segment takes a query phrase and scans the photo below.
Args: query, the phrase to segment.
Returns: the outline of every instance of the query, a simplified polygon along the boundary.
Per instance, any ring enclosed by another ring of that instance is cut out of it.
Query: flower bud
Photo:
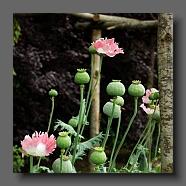
[[[72,126],[74,128],[76,128],[78,124],[78,120],[77,117],[72,117],[68,122],[68,124]]]
[[[152,115],[152,119],[157,121],[158,123],[160,120],[160,113],[159,106],[151,105],[149,107],[154,110],[155,109],[155,111],[153,111]]]
[[[88,51],[92,54],[96,54],[97,52],[95,48],[91,45],[88,50],[90,50]]]
[[[141,81],[137,80],[132,81],[132,84],[129,86],[128,91],[129,95],[136,97],[140,97],[144,95],[145,93],[145,89],[143,85],[142,86]]]
[[[155,93],[151,93],[151,95],[149,97],[150,100],[158,100],[159,98],[159,92],[153,92]]]

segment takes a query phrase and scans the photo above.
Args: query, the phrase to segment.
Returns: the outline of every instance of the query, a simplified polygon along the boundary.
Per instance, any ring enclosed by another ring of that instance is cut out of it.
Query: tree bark
[[[93,68],[91,69],[92,71],[93,77],[93,81],[92,85],[93,89],[92,88],[91,94],[93,94],[92,104],[91,107],[90,124],[90,136],[93,137],[99,134],[100,122],[100,77],[99,73],[100,69],[100,56],[96,54],[94,55]],[[92,41],[94,41],[100,38],[101,38],[101,30],[94,29],[92,33]]]
[[[158,47],[157,45],[158,53],[158,79],[160,95],[160,102],[161,122],[160,121],[161,128],[161,140],[160,144],[161,148],[161,169],[162,173],[173,173],[173,15],[169,13],[163,13],[159,15],[158,36]]]

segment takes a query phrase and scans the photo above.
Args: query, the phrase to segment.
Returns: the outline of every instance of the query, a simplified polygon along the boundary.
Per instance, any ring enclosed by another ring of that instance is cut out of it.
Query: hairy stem
[[[106,132],[106,134],[103,141],[102,146],[104,148],[105,148],[106,143],[108,139],[109,133],[113,118],[115,106],[116,104],[114,99],[113,103],[112,112],[110,117],[108,117],[108,122]]]
[[[30,173],[33,173],[33,156],[30,156]]]
[[[113,166],[115,163],[117,157],[121,148],[125,141],[127,135],[134,120],[137,114],[138,99],[138,97],[134,97],[134,112],[132,117],[129,122],[127,129],[119,145],[113,158],[112,164],[111,167],[112,170]]]
[[[158,149],[160,136],[161,131],[160,124],[159,122],[158,125],[158,136],[157,137],[155,149],[154,158],[157,156]]]
[[[82,110],[83,102],[83,97],[84,89],[84,85],[80,85],[80,113],[79,117],[78,124],[77,134],[74,141],[74,146],[72,159],[72,163],[74,166],[75,160],[76,150],[77,148],[79,137],[81,127],[83,120],[82,122],[83,114],[83,108]]]
[[[101,76],[101,72],[102,64],[103,57],[101,54],[100,59],[100,65],[98,74],[96,82],[93,88],[92,85],[93,78],[92,69],[91,72],[91,81],[90,79],[91,87],[89,84],[90,90],[89,95],[90,99],[87,98],[86,100],[85,109],[85,113],[83,115],[83,120],[84,122],[84,117],[88,117],[90,110],[91,105],[93,98],[95,89],[99,80]],[[85,127],[83,124],[81,131],[81,135],[82,135]],[[92,60],[93,56],[92,55],[91,62],[91,68],[93,68],[93,62]],[[90,93],[91,91],[91,95],[90,97]],[[87,118],[86,119],[87,121]]]
[[[50,129],[52,120],[54,109],[54,97],[51,98],[52,104],[50,115],[50,118],[49,119],[47,133],[48,133]]]
[[[119,132],[121,121],[121,113],[118,120],[118,124],[115,138],[114,144],[112,150],[110,159],[109,164],[108,172],[112,171],[111,170],[111,167],[114,153],[116,146],[119,134]]]
[[[64,149],[61,149],[60,164],[60,173],[62,173],[62,167],[63,159]]]
[[[144,130],[140,136],[140,137],[132,151],[125,166],[126,167],[127,167],[132,156],[137,148],[139,144],[141,144],[142,141],[144,141],[144,136],[145,138],[144,134],[148,131],[150,123],[151,123],[151,117],[149,117],[147,124]]]

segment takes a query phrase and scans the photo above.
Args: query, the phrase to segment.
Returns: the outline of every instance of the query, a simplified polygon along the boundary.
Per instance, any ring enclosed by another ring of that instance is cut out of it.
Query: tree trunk
[[[92,104],[91,107],[90,124],[90,136],[93,137],[99,133],[100,123],[100,78],[99,73],[100,69],[100,56],[96,54],[94,55],[93,68],[90,70],[92,70],[93,76],[93,81],[92,86],[94,90],[90,90],[92,91],[91,94],[93,94]],[[94,41],[101,37],[101,30],[94,29],[92,35],[92,41]]]
[[[161,169],[162,173],[172,173],[173,171],[173,15],[169,13],[163,13],[159,15],[158,36],[158,44],[157,48],[158,52],[158,79],[160,95],[160,99],[161,125],[161,140],[160,144],[161,148]]]
[[[100,68],[100,56],[96,54],[94,56],[93,64],[91,70],[93,75],[93,79],[91,93],[92,95],[93,93],[93,97],[91,107],[90,124],[90,136],[91,138],[99,134],[100,124],[100,78],[99,74]],[[97,29],[94,29],[92,33],[92,41],[94,41],[100,38],[101,38],[101,30]],[[90,172],[94,172],[95,170],[95,166],[91,164],[90,163],[89,168]],[[91,151],[90,150],[89,157],[91,153]]]

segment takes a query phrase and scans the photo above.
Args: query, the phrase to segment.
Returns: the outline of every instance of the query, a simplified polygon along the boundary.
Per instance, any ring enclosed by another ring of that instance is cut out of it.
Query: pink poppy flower
[[[55,150],[56,146],[56,141],[54,135],[51,135],[49,138],[47,132],[40,132],[38,133],[37,131],[31,135],[33,136],[31,137],[28,135],[26,135],[23,141],[21,141],[22,148],[25,153],[34,156],[38,156],[40,157],[44,156],[48,156]]]
[[[110,57],[114,57],[116,55],[120,53],[124,54],[123,49],[118,47],[118,43],[116,43],[114,38],[110,39],[107,39],[101,38],[92,43],[92,45],[96,50],[97,52],[101,54],[105,54]]]
[[[147,104],[151,102],[149,98],[150,94],[151,96],[151,92],[148,88],[146,91],[146,95],[142,97],[143,104],[144,103],[146,103]]]
[[[149,89],[146,90],[146,95],[142,97],[142,99],[143,103],[147,104],[151,103],[151,99],[150,101],[149,97],[152,93],[159,92],[157,89],[153,88]]]
[[[154,109],[147,107],[143,104],[141,104],[140,107],[149,115],[153,114],[154,110]]]
[[[149,115],[153,114],[155,109],[155,106],[153,105],[152,105],[148,107],[147,107],[143,104],[141,104],[140,107]],[[159,111],[159,105],[156,106],[156,112],[157,111]]]

